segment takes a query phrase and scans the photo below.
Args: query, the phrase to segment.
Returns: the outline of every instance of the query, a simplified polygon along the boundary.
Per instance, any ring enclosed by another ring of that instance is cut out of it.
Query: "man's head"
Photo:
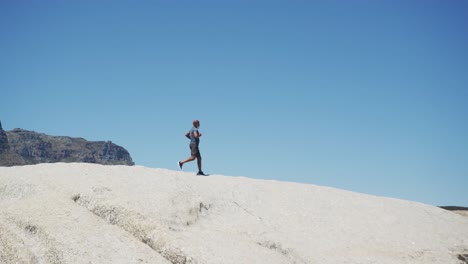
[[[194,120],[193,122],[193,126],[197,128],[201,125],[200,124],[199,120]]]

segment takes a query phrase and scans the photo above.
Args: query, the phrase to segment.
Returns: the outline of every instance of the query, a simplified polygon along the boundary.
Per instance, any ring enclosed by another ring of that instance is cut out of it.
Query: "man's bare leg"
[[[184,164],[188,162],[190,162],[196,159],[194,158],[196,157],[192,156],[183,161],[179,161],[178,163],[181,170],[183,165]]]
[[[201,156],[197,158],[197,161],[199,172],[202,172],[202,160]]]

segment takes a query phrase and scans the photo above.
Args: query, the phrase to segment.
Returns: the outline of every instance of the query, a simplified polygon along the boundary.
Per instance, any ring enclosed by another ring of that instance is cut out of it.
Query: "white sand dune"
[[[200,264],[245,263],[298,263],[462,263],[456,256],[468,253],[468,218],[439,208],[414,202],[373,196],[313,185],[221,176],[197,177],[190,173],[140,167],[58,163],[19,167],[0,168],[0,263],[196,263]]]

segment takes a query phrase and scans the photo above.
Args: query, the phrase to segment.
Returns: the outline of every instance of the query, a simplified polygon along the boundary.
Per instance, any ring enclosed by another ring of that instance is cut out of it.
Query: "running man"
[[[199,139],[202,135],[198,130],[200,124],[199,120],[194,120],[192,129],[184,135],[190,140],[190,142],[191,156],[185,160],[183,161],[179,161],[178,164],[181,170],[184,163],[190,162],[196,159],[197,159],[198,168],[198,172],[197,175],[201,175],[203,176],[205,175],[202,170],[202,160],[199,149],[199,143],[200,139]]]

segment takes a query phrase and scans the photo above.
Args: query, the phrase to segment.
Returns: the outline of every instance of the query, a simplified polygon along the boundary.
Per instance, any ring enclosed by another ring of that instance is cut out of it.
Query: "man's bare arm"
[[[190,132],[188,132],[184,135],[189,139],[190,139]]]

